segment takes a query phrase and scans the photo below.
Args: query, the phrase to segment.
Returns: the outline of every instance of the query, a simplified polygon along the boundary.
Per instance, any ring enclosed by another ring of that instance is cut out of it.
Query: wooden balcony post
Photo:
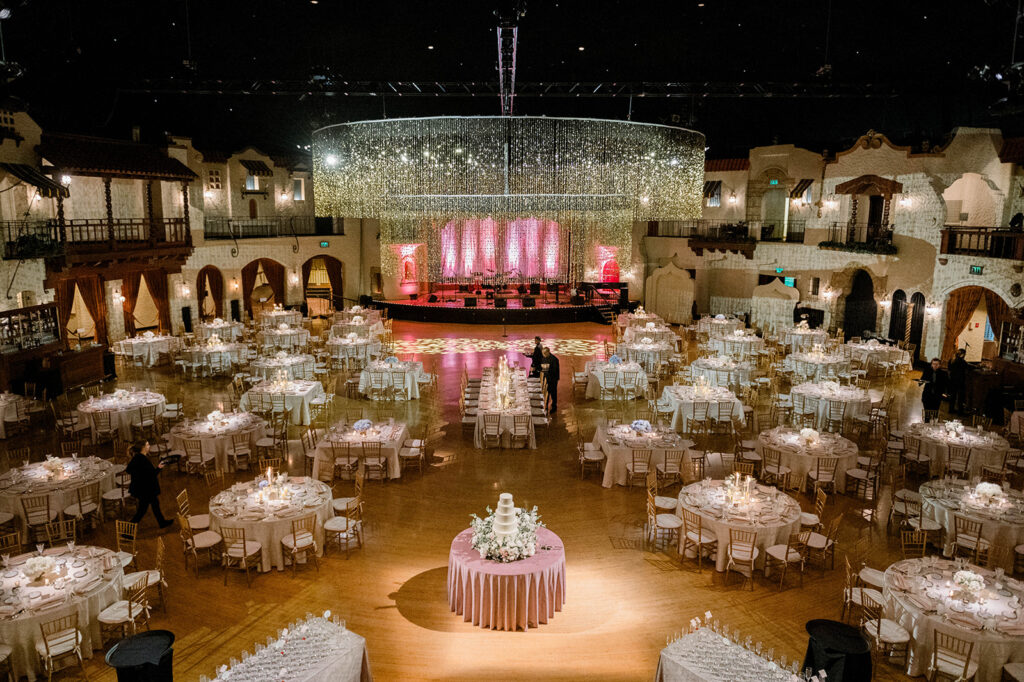
[[[146,203],[148,234],[148,240],[150,248],[154,248],[157,240],[156,235],[157,227],[154,220],[152,188],[152,180],[146,181]]]
[[[189,215],[189,199],[188,182],[183,180],[182,185],[183,209],[183,227],[185,234],[185,241],[187,245],[191,246],[192,242]]]
[[[948,228],[942,228],[941,233],[940,254],[949,254],[950,250],[951,230]]]
[[[115,239],[111,192],[111,177],[104,177],[103,180],[108,233],[109,248],[112,253],[114,251]]]
[[[66,241],[66,230],[63,197],[60,193],[58,193],[57,200],[57,210],[58,232],[59,241],[63,245]]]

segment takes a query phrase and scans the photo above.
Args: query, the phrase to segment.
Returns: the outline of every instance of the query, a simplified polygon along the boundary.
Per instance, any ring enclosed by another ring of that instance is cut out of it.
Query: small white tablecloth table
[[[248,435],[250,451],[255,452],[256,443],[266,432],[266,422],[257,415],[245,412],[227,413],[200,421],[186,420],[170,429],[169,445],[171,449],[184,451],[184,440],[198,439],[201,443],[201,452],[205,454],[213,453],[216,470],[221,471],[229,471],[229,453],[234,435],[244,433]]]
[[[301,324],[302,320],[301,312],[290,310],[283,310],[277,309],[263,312],[259,314],[258,318],[260,326],[266,328],[278,328],[280,324],[286,324],[290,326],[297,326]]]
[[[298,327],[289,327],[284,329],[276,328],[265,328],[259,332],[260,344],[265,348],[278,348],[282,349],[303,348],[308,344],[310,335],[308,330]]]
[[[380,342],[375,339],[356,336],[346,336],[344,337],[330,337],[326,342],[326,347],[331,357],[339,360],[349,358],[359,359],[368,363],[372,358],[380,355],[381,347]]]
[[[726,512],[724,480],[696,482],[683,488],[678,495],[677,515],[681,517],[683,509],[694,512],[702,518],[702,527],[714,533],[718,540],[716,563],[716,570],[722,572],[726,570],[731,528],[742,530],[754,530],[757,534],[755,543],[760,551],[755,563],[756,567],[763,567],[765,559],[765,548],[773,545],[786,543],[791,533],[799,531],[801,508],[796,500],[772,487],[761,486],[755,482],[752,489],[752,502],[745,508],[740,508]]]
[[[1020,600],[1024,585],[1011,578],[1002,577],[1003,593],[994,592],[995,572],[966,563],[965,568],[981,576],[986,582],[985,592],[987,596],[983,607],[978,602],[966,603],[949,596],[952,590],[951,577],[958,568],[956,562],[934,557],[897,561],[885,571],[883,593],[887,617],[895,621],[911,634],[906,673],[912,677],[924,676],[931,665],[934,640],[933,632],[937,628],[973,642],[972,660],[979,664],[975,678],[978,682],[999,682],[1003,665],[1011,661],[1024,661],[1024,622]],[[984,621],[977,614],[982,607],[992,615],[993,629],[981,629]]]
[[[310,425],[311,419],[310,404],[315,400],[323,400],[326,396],[320,381],[293,380],[280,387],[276,382],[265,381],[255,385],[241,397],[239,403],[241,410],[248,410],[256,406],[262,395],[269,404],[271,394],[284,395],[285,401],[285,408],[289,415],[292,424]]]
[[[722,318],[714,317],[702,317],[697,322],[697,328],[698,332],[706,332],[713,336],[724,336],[732,334],[737,330],[745,329],[745,323],[741,320],[729,317]]]
[[[870,391],[853,386],[842,386],[836,382],[826,381],[821,383],[807,382],[791,387],[790,396],[800,396],[818,399],[815,428],[822,429],[826,426],[829,413],[829,400],[841,400],[845,405],[844,420],[869,415],[872,403]]]
[[[241,322],[214,321],[197,325],[196,330],[197,338],[204,339],[216,336],[225,342],[235,341],[241,338],[244,328]]]
[[[24,409],[28,409],[29,401],[23,396],[5,391],[0,397],[0,439],[7,439],[6,428],[3,419],[9,416],[13,419],[17,414],[17,404],[21,403]]]
[[[836,490],[842,492],[845,488],[845,475],[847,470],[856,467],[858,449],[855,443],[837,434],[821,432],[815,442],[807,443],[800,437],[799,430],[789,427],[780,426],[760,433],[757,439],[756,451],[763,457],[765,446],[779,450],[781,464],[791,470],[791,484],[795,484],[801,492],[805,492],[807,474],[814,469],[818,458],[832,457],[837,460],[835,479]]]
[[[67,457],[19,466],[0,475],[0,510],[12,513],[19,522],[23,537],[27,538],[27,527],[21,500],[25,498],[48,494],[52,513],[62,512],[68,506],[78,503],[77,490],[98,482],[100,495],[114,487],[114,467],[109,461],[94,457]]]
[[[808,377],[813,380],[819,380],[823,381],[830,377],[834,378],[843,373],[849,372],[850,366],[849,360],[841,354],[829,354],[809,352],[794,352],[784,358],[784,367],[789,370],[799,375]]]
[[[651,450],[650,469],[655,469],[657,465],[664,465],[666,453],[672,451],[683,451],[680,467],[691,458],[690,452],[686,449],[693,445],[692,441],[682,439],[676,432],[665,433],[635,434],[628,424],[604,428],[598,427],[593,443],[607,456],[604,463],[603,487],[609,488],[615,485],[626,485],[628,481],[627,464],[631,462],[633,450]]]
[[[980,476],[983,466],[1000,467],[1009,445],[1006,439],[993,432],[979,431],[966,428],[960,434],[951,434],[943,423],[929,423],[917,422],[906,427],[905,434],[921,438],[921,452],[931,457],[931,472],[933,476],[940,475],[945,466],[950,445],[970,448],[970,477]]]
[[[635,361],[647,367],[655,368],[674,354],[675,350],[673,344],[656,342],[648,343],[638,341],[631,343],[620,343],[617,348],[617,354],[629,361]]]
[[[806,350],[810,350],[816,345],[823,345],[827,339],[827,331],[818,329],[807,329],[796,327],[792,327],[780,331],[778,336],[782,344],[788,348],[790,352],[798,352]]]
[[[499,414],[499,441],[502,448],[511,447],[516,415],[527,417],[527,439],[524,447],[536,450],[536,438],[532,412],[531,398],[540,398],[539,389],[530,390],[525,369],[514,369],[511,373],[514,393],[512,405],[505,407],[498,407],[494,396],[493,367],[487,367],[484,372],[478,396],[478,404],[474,436],[474,446],[479,449],[484,448],[485,414]]]
[[[14,678],[27,677],[30,682],[38,677],[45,678],[35,646],[40,637],[40,624],[78,612],[78,628],[82,634],[81,649],[83,658],[91,658],[95,650],[102,650],[101,629],[97,617],[102,610],[121,598],[123,579],[123,568],[115,553],[103,547],[78,546],[72,556],[65,545],[45,550],[46,555],[55,558],[56,568],[64,583],[60,588],[53,579],[49,585],[31,581],[21,573],[26,560],[36,553],[21,555],[10,559],[10,568],[4,570],[0,579],[0,640],[12,648],[10,662]],[[21,608],[12,590],[20,582],[20,595],[29,595],[29,611],[16,615]]]
[[[140,415],[140,407],[156,406],[156,415],[163,413],[166,403],[165,397],[161,394],[146,390],[135,390],[119,389],[111,393],[89,398],[78,405],[77,409],[79,414],[90,423],[93,442],[98,442],[95,430],[95,414],[102,412],[110,414],[112,427],[116,427],[120,438],[130,440],[132,433],[131,425]]]
[[[709,342],[710,348],[718,354],[734,357],[749,357],[764,348],[764,340],[752,333],[745,333],[740,335],[732,334],[712,337]]]
[[[1003,490],[995,499],[987,500],[975,494],[975,487],[962,480],[935,479],[921,484],[919,490],[922,500],[924,515],[939,522],[945,530],[944,555],[953,556],[955,546],[955,516],[959,515],[982,524],[981,536],[991,544],[1011,548],[1024,543],[1024,495],[1015,490]],[[1013,556],[1008,556],[1004,570],[1012,570]]]
[[[285,637],[276,641],[275,646],[264,648],[239,662],[215,678],[212,682],[224,682],[253,681],[273,678],[282,682],[318,682],[326,680],[341,682],[369,682],[373,680],[364,638],[323,617],[312,617],[304,620]],[[283,677],[279,675],[280,667],[287,671]]]
[[[873,339],[863,343],[847,343],[843,345],[844,352],[848,348],[851,357],[865,366],[874,363],[909,364],[910,359],[908,351],[889,345],[880,343]]]
[[[250,372],[257,377],[270,380],[277,378],[279,372],[284,371],[287,379],[312,379],[315,362],[315,358],[308,354],[289,354],[285,352],[284,356],[278,355],[259,358],[250,363]]]
[[[729,641],[705,626],[674,641],[661,651],[654,682],[793,682],[793,674],[740,645]]]
[[[664,387],[662,395],[662,401],[666,401],[672,408],[671,427],[678,432],[685,432],[689,430],[689,420],[694,414],[694,404],[698,402],[709,402],[708,418],[718,418],[721,414],[720,405],[727,403],[732,405],[731,417],[741,424],[746,423],[742,404],[733,392],[721,387],[713,387],[701,388],[690,386],[673,385]]]
[[[285,570],[284,554],[281,543],[282,538],[292,532],[292,521],[314,513],[317,519],[314,536],[317,544],[317,556],[322,556],[324,537],[323,524],[334,516],[331,489],[325,484],[309,477],[291,477],[285,485],[291,496],[288,500],[261,500],[258,485],[260,479],[236,484],[210,499],[210,529],[216,531],[223,527],[245,528],[246,541],[255,540],[262,544],[262,558],[261,571],[266,572],[275,567],[279,570]]]
[[[701,376],[711,385],[728,387],[749,383],[751,375],[755,368],[753,364],[749,362],[735,361],[726,357],[697,358],[690,366],[692,379],[696,381]]]
[[[381,322],[382,318],[379,310],[372,308],[366,308],[358,306],[354,306],[342,311],[336,311],[333,316],[332,324],[346,323],[355,317],[359,317],[371,323]]]
[[[317,479],[322,457],[330,459],[333,454],[332,443],[347,443],[349,447],[349,455],[357,457],[363,457],[362,444],[366,442],[381,442],[380,455],[387,459],[388,475],[389,479],[399,479],[401,475],[399,452],[408,436],[407,424],[401,423],[377,423],[366,433],[358,432],[350,428],[341,430],[333,426],[316,446],[312,471],[312,476]]]
[[[654,313],[638,312],[629,313],[622,313],[617,316],[616,322],[619,327],[627,328],[633,326],[646,326],[647,322],[652,322],[656,324],[664,324],[664,320]]]
[[[193,363],[199,363],[209,368],[236,365],[243,362],[248,349],[245,344],[237,342],[226,342],[222,343],[208,343],[185,348],[180,356]]]
[[[149,367],[157,366],[162,360],[166,361],[169,357],[170,352],[180,350],[182,341],[179,337],[164,335],[155,335],[151,336],[142,335],[132,338],[126,338],[118,343],[123,354],[133,361],[137,359]]]
[[[429,378],[423,370],[423,363],[418,361],[400,361],[396,362],[380,361],[374,361],[361,371],[358,389],[361,394],[370,395],[373,384],[374,375],[380,375],[384,388],[394,387],[396,381],[405,388],[405,394],[411,400],[420,398],[419,384]],[[404,376],[400,379],[396,378],[399,374]]]
[[[332,325],[330,335],[333,337],[344,337],[353,333],[360,337],[373,339],[383,334],[384,330],[382,323],[379,320],[375,322],[361,321],[351,321],[339,323]]]
[[[648,338],[657,343],[666,343],[675,348],[680,340],[678,336],[669,326],[656,324],[652,327],[648,326],[631,326],[626,328],[623,335],[623,341],[630,343],[638,341],[644,338]]]
[[[566,598],[565,552],[561,539],[546,527],[538,527],[537,532],[537,550],[533,556],[515,562],[503,563],[482,558],[472,547],[472,529],[465,529],[453,539],[449,557],[447,579],[447,594],[451,611],[477,626],[497,630],[524,630],[544,624],[561,610]]]
[[[588,374],[588,382],[585,396],[589,399],[598,399],[601,395],[601,391],[613,377],[610,373],[615,373],[613,386],[618,387],[624,386],[627,373],[635,376],[634,383],[636,387],[636,395],[642,396],[648,384],[648,377],[642,366],[636,362],[625,362],[615,363],[595,361],[588,361],[585,366],[585,370]]]

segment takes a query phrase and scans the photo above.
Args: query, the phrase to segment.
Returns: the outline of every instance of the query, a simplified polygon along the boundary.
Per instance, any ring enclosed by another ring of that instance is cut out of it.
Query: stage
[[[609,310],[610,306],[599,306],[588,303],[572,304],[563,298],[561,303],[541,298],[533,299],[534,306],[523,306],[523,298],[503,298],[506,307],[495,307],[495,299],[469,295],[430,301],[428,297],[420,297],[415,300],[397,300],[375,301],[374,306],[386,309],[389,317],[395,319],[429,322],[437,322],[495,324],[545,324],[575,322],[606,322],[601,309]],[[466,306],[467,298],[471,304]]]

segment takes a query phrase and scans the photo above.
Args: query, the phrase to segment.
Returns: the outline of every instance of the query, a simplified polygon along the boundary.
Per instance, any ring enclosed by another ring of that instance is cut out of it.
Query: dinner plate
[[[74,577],[78,578],[82,578],[83,577],[87,574],[87,570],[86,569],[83,569],[79,570],[74,573]]]
[[[38,598],[40,596],[40,592],[38,591],[32,591],[28,594],[29,598],[34,599]]]
[[[77,568],[85,565],[84,561],[80,559],[77,560],[76,560],[72,563],[72,567]]]

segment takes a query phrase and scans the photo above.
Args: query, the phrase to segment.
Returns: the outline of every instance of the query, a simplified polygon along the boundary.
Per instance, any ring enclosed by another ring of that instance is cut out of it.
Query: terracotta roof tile
[[[167,156],[166,150],[150,145],[118,140],[73,135],[53,134],[44,134],[38,149],[41,156],[63,172],[143,178],[191,180],[197,176],[189,168],[177,160]]]
[[[749,170],[750,163],[748,158],[734,158],[730,159],[706,159],[705,164],[705,172],[743,171]]]

